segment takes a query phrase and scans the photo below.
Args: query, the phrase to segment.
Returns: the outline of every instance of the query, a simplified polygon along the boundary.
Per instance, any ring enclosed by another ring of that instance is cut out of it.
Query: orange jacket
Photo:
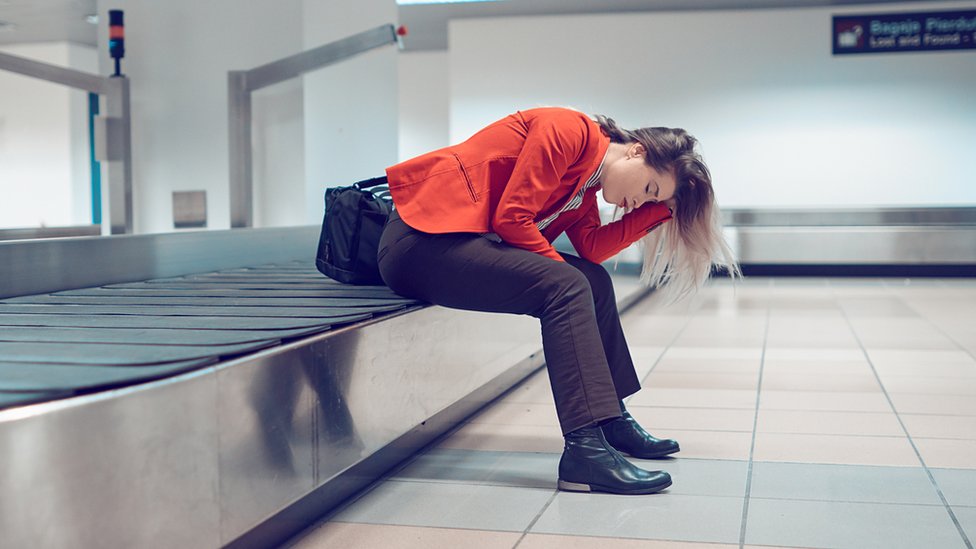
[[[431,152],[390,167],[386,171],[392,197],[401,218],[414,229],[435,234],[452,232],[495,233],[508,244],[561,261],[551,242],[565,231],[581,257],[599,263],[614,255],[660,224],[671,218],[670,210],[663,204],[648,203],[612,223],[601,226],[596,198],[597,186],[588,190],[580,207],[561,214],[541,233],[535,223],[556,212],[571,199],[599,167],[611,142],[597,124],[578,111],[559,108],[539,108],[515,113],[484,128],[463,143]]]

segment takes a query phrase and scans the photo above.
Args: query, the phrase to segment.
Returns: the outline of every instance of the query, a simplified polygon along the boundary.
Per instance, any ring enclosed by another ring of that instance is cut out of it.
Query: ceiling
[[[35,42],[64,41],[96,46],[97,26],[86,21],[86,16],[96,13],[96,0],[0,0],[0,44]]]
[[[897,0],[501,0],[503,1],[399,5],[399,23],[407,26],[410,32],[404,41],[406,50],[441,50],[447,48],[447,21],[456,18],[651,11],[735,9],[755,9],[865,5],[892,3]],[[96,0],[0,0],[0,45],[30,42],[65,41],[95,46],[99,26],[86,22],[86,16],[96,13]],[[351,35],[358,29],[350,29]]]
[[[486,17],[627,12],[753,9],[780,9],[810,7],[870,5],[894,3],[898,0],[503,0],[490,2],[472,2],[445,4],[434,4],[400,5],[399,10],[399,23],[407,26],[410,32],[404,40],[405,50],[447,50],[447,23],[450,19]],[[915,0],[923,2],[935,0]]]

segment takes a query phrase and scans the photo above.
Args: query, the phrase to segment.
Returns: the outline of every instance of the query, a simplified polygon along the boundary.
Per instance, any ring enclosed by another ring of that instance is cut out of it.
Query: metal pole
[[[131,127],[129,89],[129,81],[126,76],[107,78],[109,84],[106,97],[107,122],[114,126],[112,130],[118,133],[118,140],[113,142],[113,148],[108,165],[108,215],[110,234],[131,234],[133,230],[132,165],[131,158]]]
[[[251,126],[252,111],[251,106],[251,94],[247,87],[248,71],[229,71],[228,76],[229,102],[229,143],[230,183],[229,194],[231,214],[231,228],[244,228],[253,226],[253,188]]]
[[[75,70],[22,58],[8,54],[0,53],[0,69],[51,82],[104,95],[108,79],[103,77]]]

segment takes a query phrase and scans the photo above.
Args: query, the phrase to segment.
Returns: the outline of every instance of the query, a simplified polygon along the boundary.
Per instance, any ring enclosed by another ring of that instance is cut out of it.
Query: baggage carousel
[[[351,287],[318,275],[311,263],[318,234],[317,227],[302,227],[0,242],[0,456],[0,547],[268,547],[288,539],[433,441],[543,365],[539,322],[531,317],[452,310],[402,298],[384,287]],[[634,277],[615,278],[622,310],[644,295]]]
[[[294,262],[50,293],[0,300],[0,409],[131,385],[193,370],[340,327],[377,317],[421,303],[400,297],[385,287],[347,286],[321,276],[311,263]]]

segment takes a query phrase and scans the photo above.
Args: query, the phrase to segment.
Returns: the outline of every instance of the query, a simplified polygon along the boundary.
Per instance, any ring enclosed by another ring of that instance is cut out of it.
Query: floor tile
[[[518,545],[518,549],[605,549],[609,547],[616,549],[738,549],[738,545],[650,540],[593,537],[587,536],[569,536],[546,534],[527,534]]]
[[[654,371],[642,381],[642,386],[646,388],[679,388],[702,389],[747,390],[755,391],[758,387],[759,376],[758,372],[745,374],[709,372],[664,372]]]
[[[673,346],[668,348],[664,354],[663,359],[692,359],[715,360],[755,360],[757,365],[763,354],[761,346],[747,347],[707,348]]]
[[[899,424],[897,416],[893,413],[852,412],[779,410],[761,409],[757,421],[757,432],[777,433],[865,435],[886,436],[903,436],[904,432]]]
[[[486,484],[515,487],[556,489],[560,454],[554,453],[510,452],[485,451],[448,448],[435,448],[419,456],[412,462],[394,475],[393,479],[423,482],[451,482],[473,484]]]
[[[479,549],[511,549],[523,534],[519,532],[500,532],[445,528],[430,528],[407,526],[328,522],[305,534],[288,549],[321,549],[339,547],[346,549],[374,549],[380,547],[404,549],[455,549],[461,547],[479,547]]]
[[[976,416],[976,398],[965,395],[941,395],[901,393],[888,391],[896,411],[900,414],[929,414],[962,415]]]
[[[963,530],[965,532],[971,543],[976,541],[976,507],[953,507],[953,511]]]
[[[788,391],[770,390],[763,388],[760,398],[760,410],[766,409],[775,410],[812,410],[835,411],[868,412],[889,412],[891,408],[883,393],[879,392],[839,392],[835,393],[818,391]]]
[[[941,505],[941,500],[923,467],[883,467],[798,463],[753,462],[750,496],[756,498],[832,501]]]
[[[868,355],[874,364],[893,363],[958,363],[976,365],[976,360],[965,351],[955,350],[921,350],[917,351],[900,349],[896,350],[876,349],[868,349]]]
[[[918,376],[885,376],[882,381],[886,390],[890,392],[917,394],[950,395],[962,395],[976,398],[976,377],[965,377],[961,378]]]
[[[910,435],[914,437],[931,438],[943,438],[976,440],[976,416],[928,415],[900,414],[900,418],[905,425]]]
[[[879,375],[884,379],[889,376],[924,376],[947,377],[958,377],[971,378],[976,377],[976,364],[964,362],[953,362],[908,361],[904,362],[879,362],[874,365]]]
[[[544,370],[533,375],[527,380],[523,382],[504,395],[499,401],[509,403],[515,402],[522,403],[548,404],[552,405],[554,402],[546,371]]]
[[[635,406],[628,403],[628,410],[642,426],[652,432],[660,429],[675,430],[741,431],[746,432],[752,432],[756,412],[750,409],[706,408],[652,407]]]
[[[692,407],[756,409],[756,390],[700,389],[676,388],[646,388],[629,399],[628,404],[639,406]]]
[[[778,348],[771,346],[767,346],[765,353],[765,359],[770,360],[808,360],[831,361],[858,361],[864,359],[864,353],[859,349],[799,348]]]
[[[753,457],[754,461],[780,461],[804,463],[819,463],[904,466],[911,467],[920,465],[917,457],[906,437],[897,437],[789,434],[757,433]]]
[[[760,367],[760,362],[758,358],[753,359],[685,358],[679,358],[663,357],[654,368],[654,373],[673,372],[704,372],[746,374],[758,374]]]
[[[956,440],[912,437],[925,463],[929,467],[955,468],[966,469],[976,469],[976,440]]]
[[[953,350],[958,349],[958,345],[952,340],[944,336],[934,337],[904,336],[900,336],[896,334],[890,334],[883,336],[862,338],[860,342],[863,347],[870,352],[873,349],[899,349],[915,351],[922,350]]]
[[[976,507],[976,470],[968,469],[944,469],[929,467],[931,472],[943,494],[950,505],[968,506]]]
[[[680,458],[698,458],[724,460],[748,460],[752,438],[752,434],[748,432],[714,431],[668,430],[661,430],[654,435],[664,438],[672,438],[678,441],[681,448],[680,453],[674,455]]]
[[[763,363],[763,369],[764,375],[775,373],[780,374],[816,374],[821,376],[855,374],[871,374],[872,370],[869,362],[865,359],[849,361],[841,360],[833,361],[816,360],[776,359],[766,358]]]
[[[559,424],[554,405],[550,404],[540,404],[509,402],[498,402],[488,407],[469,420],[470,423],[481,423],[511,425],[532,425],[554,427],[558,428]]]
[[[738,497],[744,496],[748,472],[748,461],[700,459],[689,458],[678,453],[679,458],[667,460],[644,460],[629,458],[636,465],[647,470],[664,470],[672,476],[673,484],[668,490],[669,494]]]
[[[539,533],[638,538],[665,540],[730,543],[738,543],[742,514],[743,498],[680,495],[665,493],[648,496],[617,496],[605,494],[579,494],[560,492],[532,528],[531,533]]]
[[[469,423],[441,442],[437,447],[476,450],[561,453],[563,446],[563,440],[561,430],[557,427],[551,427],[531,425],[508,425]]]
[[[750,498],[745,542],[751,544],[840,549],[908,549],[931,548],[949,549],[965,547],[961,537],[943,506],[802,501]]]
[[[869,372],[834,375],[799,373],[768,372],[764,371],[762,379],[762,386],[764,391],[819,391],[842,392],[870,392],[881,391],[881,387],[873,373]]]
[[[476,485],[445,484],[421,482],[408,482],[388,480],[375,488],[334,517],[334,521],[345,522],[462,528],[507,531],[524,531],[535,517],[552,497],[552,490]]]

